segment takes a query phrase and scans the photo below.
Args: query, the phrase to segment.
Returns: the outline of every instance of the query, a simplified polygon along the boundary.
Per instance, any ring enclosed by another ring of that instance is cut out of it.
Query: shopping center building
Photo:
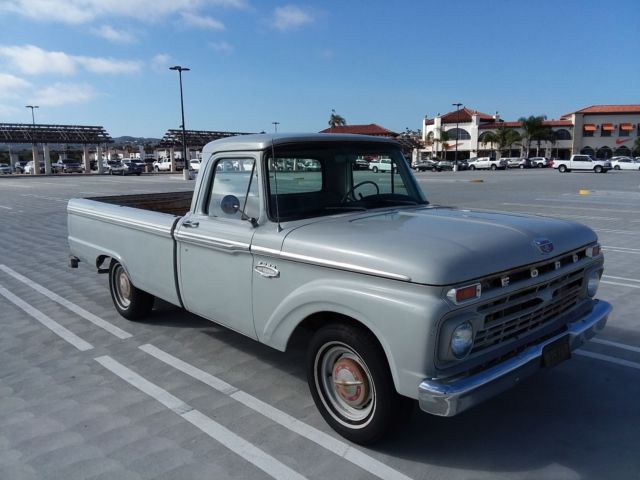
[[[522,123],[518,121],[503,121],[498,113],[491,115],[468,108],[464,108],[431,118],[426,117],[423,121],[422,138],[425,145],[422,155],[452,159],[456,154],[458,159],[483,156],[503,156],[521,157],[544,156],[548,158],[568,159],[571,154],[584,153],[599,158],[609,158],[616,156],[640,155],[640,151],[633,151],[636,138],[640,135],[640,105],[594,105],[563,115],[560,119],[544,121],[544,125],[549,126],[554,133],[554,141],[532,140],[528,154],[522,142],[516,142],[501,152],[496,152],[493,145],[487,142],[486,132],[495,132],[499,126],[511,128],[522,134]],[[441,141],[441,132],[447,132],[448,141]]]

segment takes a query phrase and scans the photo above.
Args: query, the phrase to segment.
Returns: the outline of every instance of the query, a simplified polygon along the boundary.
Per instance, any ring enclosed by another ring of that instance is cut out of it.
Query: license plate
[[[569,341],[569,336],[564,336],[543,348],[542,355],[543,360],[542,363],[544,367],[553,367],[564,361],[569,359],[571,356],[571,351]]]

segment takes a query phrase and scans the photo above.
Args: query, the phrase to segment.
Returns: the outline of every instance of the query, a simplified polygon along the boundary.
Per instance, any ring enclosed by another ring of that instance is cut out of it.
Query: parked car
[[[353,164],[353,169],[356,170],[369,170],[369,163],[368,161],[363,159],[364,158],[357,158]]]
[[[382,172],[390,172],[394,167],[392,162],[390,158],[379,158],[369,162],[369,169],[375,173]]]
[[[23,160],[24,161],[19,161],[15,163],[14,168],[14,172],[17,174],[21,174],[25,173],[24,170],[28,162]]]
[[[108,173],[110,175],[124,175],[125,168],[123,163],[119,160],[103,160],[102,167],[104,173]]]
[[[507,161],[504,159],[496,159],[489,157],[478,157],[469,159],[468,164],[470,170],[487,169],[494,170],[507,168]]]
[[[531,167],[531,163],[529,159],[525,158],[517,157],[507,157],[503,158],[507,161],[507,168],[518,168],[522,169]]]
[[[80,162],[72,159],[58,159],[58,161],[52,164],[52,173],[83,173],[83,167]]]
[[[637,160],[627,156],[618,156],[616,157],[612,157],[611,162],[612,168],[615,170],[640,170],[640,156]]]
[[[0,163],[0,174],[12,174],[12,169],[10,165],[5,163]]]
[[[544,168],[552,166],[550,160],[545,157],[531,157],[529,158],[530,166],[533,168]]]
[[[153,162],[153,168],[155,172],[166,171],[171,171],[171,159],[163,157]],[[175,159],[175,169],[179,171],[184,169],[184,161],[180,159]]]
[[[425,171],[437,171],[437,161],[431,159],[427,159],[419,162],[413,165],[412,168],[415,170],[424,172]]]
[[[33,174],[34,172],[34,161],[30,161],[25,165],[24,169],[24,173],[27,174]],[[45,169],[44,162],[39,162],[39,170],[41,174],[45,174]]]
[[[132,159],[124,159],[120,162],[124,167],[122,175],[130,174],[134,174],[139,176],[144,170],[144,163],[138,160]]]
[[[589,155],[579,154],[575,154],[571,156],[570,160],[555,160],[551,167],[558,169],[557,170],[561,173],[569,172],[573,170],[592,171],[596,173],[605,173],[612,168],[611,162],[608,160],[595,159]]]
[[[191,159],[190,162],[190,169],[194,171],[198,171],[200,170],[201,160],[199,159]]]

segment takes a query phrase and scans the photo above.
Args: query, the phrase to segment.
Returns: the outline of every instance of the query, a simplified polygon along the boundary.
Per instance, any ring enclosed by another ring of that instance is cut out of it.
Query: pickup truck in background
[[[595,159],[589,155],[579,154],[575,154],[571,156],[570,160],[554,160],[552,167],[555,168],[561,173],[569,172],[573,170],[580,171],[592,171],[596,173],[605,173],[612,169],[612,163],[608,160]]]
[[[163,157],[153,162],[153,169],[155,172],[166,171],[171,171],[171,159]],[[175,170],[179,171],[183,170],[184,166],[184,161],[180,159],[175,159]]]
[[[468,166],[469,170],[486,169],[494,170],[501,169],[503,170],[507,168],[507,159],[496,159],[489,157],[479,157],[477,158],[470,158],[468,161]]]
[[[157,297],[284,352],[294,342],[305,341],[307,380],[315,404],[329,425],[346,438],[362,444],[378,440],[409,413],[416,399],[422,411],[441,416],[453,416],[518,384],[530,374],[568,359],[573,351],[603,328],[612,306],[595,298],[603,268],[603,255],[594,231],[585,226],[564,220],[524,215],[461,210],[433,205],[426,200],[395,140],[378,137],[322,134],[237,136],[206,144],[194,192],[143,194],[70,200],[68,206],[68,236],[71,267],[83,263],[109,275],[109,289],[116,311],[132,321],[150,315]],[[383,174],[353,168],[358,158],[387,158],[392,166]],[[305,165],[305,169],[281,170],[279,164]],[[227,162],[244,165],[237,169],[217,168]]]
[[[71,159],[58,159],[58,161],[52,164],[52,173],[83,173],[83,168],[82,164],[78,161]]]
[[[390,158],[377,158],[369,162],[369,169],[375,173],[382,172],[390,172],[394,168],[394,164]]]

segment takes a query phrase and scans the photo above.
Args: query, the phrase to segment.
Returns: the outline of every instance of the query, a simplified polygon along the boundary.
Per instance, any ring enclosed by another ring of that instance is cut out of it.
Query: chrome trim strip
[[[234,241],[187,232],[180,231],[174,234],[176,240],[187,243],[220,250],[236,252],[250,252],[250,245],[246,243]]]
[[[418,387],[418,398],[420,407],[423,411],[440,416],[453,416],[513,386],[542,368],[541,361],[544,347],[565,336],[569,336],[569,342],[571,350],[575,350],[603,329],[612,308],[611,304],[599,300],[594,303],[592,311],[573,322],[567,324],[567,331],[559,333],[553,337],[531,346],[515,356],[486,370],[473,375],[449,382],[438,379],[424,379]]]
[[[97,212],[90,209],[87,209],[75,206],[68,206],[67,211],[71,214],[102,221],[116,225],[124,226],[166,237],[171,238],[171,226],[165,226],[139,220],[129,219],[101,212]]]
[[[257,253],[284,259],[297,261],[304,263],[350,271],[356,273],[360,273],[382,277],[402,281],[410,282],[411,278],[405,275],[373,269],[352,264],[313,257],[280,251],[264,247],[252,246],[250,251]]]

